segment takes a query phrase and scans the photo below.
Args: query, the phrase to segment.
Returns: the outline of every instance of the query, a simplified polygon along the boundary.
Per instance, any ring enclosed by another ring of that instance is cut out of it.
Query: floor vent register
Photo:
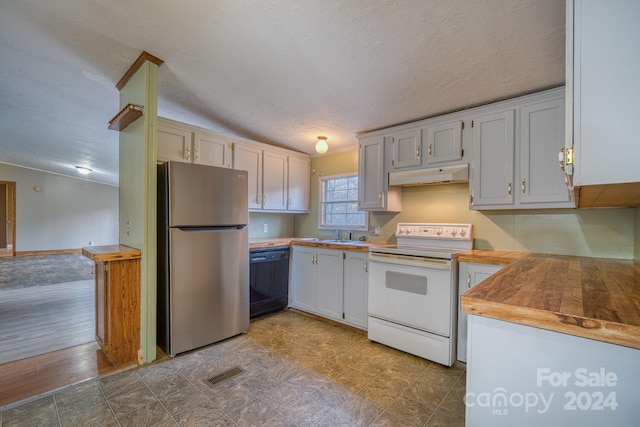
[[[213,377],[208,379],[207,382],[212,386],[213,386],[219,383],[235,376],[245,371],[238,367],[234,367],[217,375]]]

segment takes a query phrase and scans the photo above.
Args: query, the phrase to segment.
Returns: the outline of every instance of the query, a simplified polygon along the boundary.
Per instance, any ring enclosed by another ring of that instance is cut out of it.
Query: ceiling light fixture
[[[87,168],[82,166],[75,166],[75,167],[79,173],[85,175],[90,173],[91,171],[92,173],[92,169]]]
[[[325,153],[328,149],[328,145],[326,141],[328,137],[322,136],[318,136],[317,138],[317,142],[315,146],[316,151],[321,154]]]

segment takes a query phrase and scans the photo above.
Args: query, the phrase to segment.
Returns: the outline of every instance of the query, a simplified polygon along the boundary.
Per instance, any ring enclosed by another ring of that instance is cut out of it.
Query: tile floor
[[[0,426],[213,426],[464,426],[465,364],[457,364],[450,368],[368,341],[366,335],[292,311],[284,311],[252,321],[248,333],[176,358],[89,381],[28,403],[0,412]],[[206,380],[237,366],[244,371],[213,386]]]

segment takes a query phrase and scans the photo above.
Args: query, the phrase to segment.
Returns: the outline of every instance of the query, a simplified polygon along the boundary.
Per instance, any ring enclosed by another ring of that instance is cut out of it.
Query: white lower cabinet
[[[344,270],[344,321],[354,326],[364,329],[368,329],[368,252],[352,251],[345,251]]]
[[[367,290],[368,276],[367,267],[368,253],[356,251],[347,251],[294,245],[292,249],[290,283],[290,306],[305,311],[365,329],[367,325]]]
[[[458,316],[458,326],[457,357],[458,361],[467,362],[467,314],[462,312],[460,308],[460,296],[468,290],[493,274],[502,269],[502,266],[497,265],[462,262],[459,265],[459,279]]]
[[[343,251],[331,249],[316,249],[316,278],[315,283],[316,305],[315,312],[323,316],[336,320],[341,320],[343,315]]]
[[[315,262],[316,252],[316,248],[304,246],[293,246],[291,251],[289,297],[289,306],[311,312],[315,312],[316,302],[316,292],[317,270]]]

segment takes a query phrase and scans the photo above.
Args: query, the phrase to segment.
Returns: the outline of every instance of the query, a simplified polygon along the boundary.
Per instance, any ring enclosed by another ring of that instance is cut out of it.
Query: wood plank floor
[[[90,280],[75,282],[5,290],[0,291],[0,364],[86,343],[93,342],[95,338],[95,294],[94,283]]]
[[[97,344],[93,342],[90,343],[0,365],[0,411],[6,406],[30,398],[34,398],[42,394],[56,390],[62,387],[99,376],[123,368],[111,366]]]
[[[95,307],[93,279],[88,281],[91,262],[82,257],[56,254],[2,258],[0,273],[1,284],[0,291],[0,409],[53,391],[72,384],[100,376],[123,368],[111,366],[95,341]]]

